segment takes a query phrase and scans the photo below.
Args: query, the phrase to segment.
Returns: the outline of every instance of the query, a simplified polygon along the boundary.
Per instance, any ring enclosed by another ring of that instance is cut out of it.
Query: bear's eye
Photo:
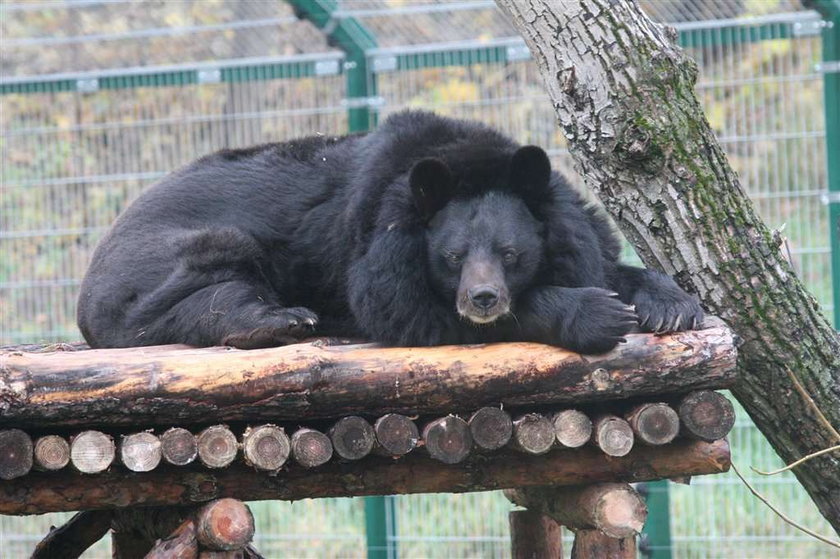
[[[461,264],[464,256],[460,253],[452,252],[445,252],[444,255],[445,259],[451,264],[456,266]]]
[[[503,252],[502,257],[503,263],[506,265],[512,265],[517,261],[518,255],[514,249],[508,249]]]

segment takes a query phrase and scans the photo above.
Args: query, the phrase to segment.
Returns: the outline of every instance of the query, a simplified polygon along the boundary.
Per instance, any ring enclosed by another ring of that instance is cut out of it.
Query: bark
[[[641,395],[724,387],[734,381],[735,342],[727,329],[718,325],[707,329],[664,336],[630,335],[627,343],[604,355],[583,356],[554,347],[536,344],[495,344],[481,347],[455,346],[424,348],[377,348],[368,345],[328,346],[301,344],[269,349],[244,351],[221,347],[196,349],[177,346],[48,353],[0,352],[0,426],[24,425],[29,429],[51,426],[69,427],[96,424],[151,427],[240,420],[250,422],[333,418],[352,414],[377,415],[392,412],[414,415],[420,413],[443,415],[456,411],[472,411],[484,405],[533,405],[606,400]]]
[[[563,558],[561,535],[561,526],[552,518],[530,510],[518,510],[509,512],[509,518],[511,541],[511,559],[559,559]]]
[[[103,537],[111,528],[112,513],[108,511],[84,511],[78,513],[60,527],[51,529],[48,535],[36,546],[30,559],[59,559],[70,558],[75,559],[81,556],[83,552]]]
[[[694,91],[697,66],[675,43],[676,32],[651,22],[631,0],[497,0],[529,45],[539,67],[576,164],[588,185],[597,193],[647,266],[671,273],[684,288],[699,295],[706,309],[724,319],[743,341],[738,358],[739,377],[733,392],[786,463],[837,443],[830,432],[796,390],[787,371],[793,372],[833,426],[840,425],[840,339],[780,250],[781,236],[772,233],[760,220],[708,125]],[[840,531],[840,457],[828,453],[793,470],[825,517]]]
[[[637,559],[637,549],[635,536],[618,539],[609,537],[598,530],[580,530],[576,532],[571,554],[571,559]]]
[[[625,538],[640,533],[647,518],[647,508],[644,500],[634,488],[625,483],[604,483],[578,487],[540,487],[522,488],[505,491],[505,495],[511,502],[551,517],[560,524],[573,529],[596,529],[612,538]]]
[[[43,512],[117,508],[136,506],[192,505],[223,497],[251,500],[296,500],[307,498],[478,491],[538,485],[581,485],[615,481],[632,482],[691,475],[719,473],[729,469],[730,460],[728,443],[679,440],[669,445],[637,448],[622,458],[609,457],[592,447],[570,450],[557,450],[541,456],[533,456],[514,451],[472,456],[459,464],[444,464],[417,451],[395,461],[389,457],[371,456],[360,462],[333,462],[312,470],[294,465],[276,476],[266,475],[240,463],[225,469],[192,472],[189,468],[161,468],[141,475],[117,469],[95,476],[78,474],[72,471],[36,473],[0,483],[0,514],[39,514]]]

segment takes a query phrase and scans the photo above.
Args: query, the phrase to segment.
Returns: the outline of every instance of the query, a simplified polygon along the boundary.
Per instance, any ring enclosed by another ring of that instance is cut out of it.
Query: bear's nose
[[[498,302],[499,290],[493,286],[487,285],[480,285],[469,289],[468,294],[473,304],[478,308],[486,310],[491,308]]]

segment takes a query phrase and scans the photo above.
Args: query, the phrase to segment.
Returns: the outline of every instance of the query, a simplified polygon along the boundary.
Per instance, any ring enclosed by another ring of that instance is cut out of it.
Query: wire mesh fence
[[[348,107],[364,106],[371,125],[408,105],[491,123],[523,142],[547,147],[555,166],[579,182],[535,67],[524,45],[488,0],[445,2],[345,0],[336,4],[337,17],[354,18],[376,35],[377,47],[367,51],[367,96],[348,103],[347,73],[355,70],[312,24],[299,20],[286,3],[207,0],[169,3],[78,0],[71,2],[20,2],[0,4],[0,104],[0,344],[80,339],[74,321],[76,292],[95,243],[129,200],[164,174],[208,152],[317,133],[331,135],[348,131]],[[701,76],[697,88],[709,120],[758,209],[771,228],[783,228],[793,265],[827,313],[833,309],[828,214],[820,198],[827,188],[822,76],[814,67],[820,59],[820,17],[787,0],[671,1],[642,2],[655,18],[675,23],[683,45],[698,62]],[[672,549],[675,557],[832,557],[828,548],[803,537],[754,500],[731,474],[695,480],[691,487],[671,486]],[[396,532],[388,541],[401,557],[503,557],[508,555],[507,503],[498,492],[467,495],[421,495],[396,498]],[[358,557],[366,554],[362,500],[334,499],[314,502],[255,504],[258,547],[269,557]],[[831,530],[790,474],[751,481],[798,520],[829,534]],[[64,516],[49,515],[35,519],[0,517],[0,556],[26,557],[36,541]],[[731,439],[735,464],[773,468],[779,460],[742,411]],[[109,556],[107,541],[90,551],[86,557]]]

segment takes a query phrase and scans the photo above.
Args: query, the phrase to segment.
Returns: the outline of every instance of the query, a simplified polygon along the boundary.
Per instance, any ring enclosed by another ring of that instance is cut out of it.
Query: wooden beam
[[[553,519],[538,512],[529,510],[517,510],[509,512],[509,517],[511,541],[511,559],[562,559],[561,526]]]
[[[638,396],[725,387],[734,382],[736,351],[731,331],[719,324],[709,328],[660,336],[637,334],[627,336],[628,342],[603,355],[580,355],[546,345],[522,343],[424,348],[380,348],[369,345],[326,346],[306,343],[261,350],[167,346],[122,349],[31,353],[15,350],[0,353],[0,426],[35,428],[109,425],[153,426],[242,420],[250,422],[331,418],[360,413],[376,416],[391,412],[409,415],[472,411],[484,405],[527,406],[592,402]]]
[[[635,448],[625,457],[608,457],[592,446],[571,450],[554,450],[541,456],[533,456],[514,451],[502,451],[489,455],[472,455],[458,465],[444,464],[422,453],[412,453],[398,460],[372,455],[360,461],[344,463],[334,461],[312,470],[291,464],[277,475],[258,472],[241,462],[224,469],[199,471],[163,465],[152,472],[140,474],[118,469],[95,475],[79,474],[70,469],[60,472],[36,472],[0,484],[0,514],[37,514],[46,512],[127,507],[138,505],[191,505],[222,497],[256,500],[274,499],[293,500],[308,498],[443,492],[467,492],[539,485],[582,485],[605,482],[631,482],[728,471],[730,461],[729,446],[725,440],[709,443],[684,439],[668,445]]]

